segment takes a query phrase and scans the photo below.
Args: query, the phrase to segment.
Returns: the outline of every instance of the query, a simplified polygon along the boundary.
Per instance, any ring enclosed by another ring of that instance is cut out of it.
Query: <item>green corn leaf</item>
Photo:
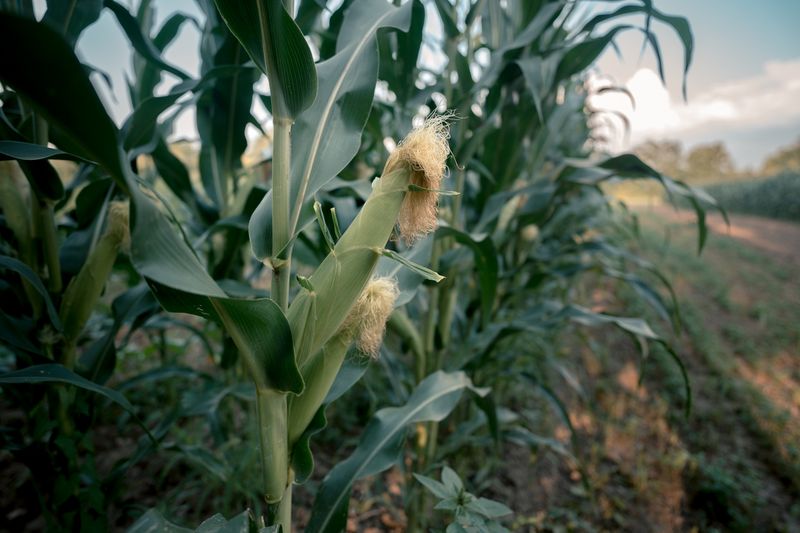
[[[230,206],[229,192],[234,191],[233,182],[241,166],[241,157],[247,146],[245,127],[253,119],[250,112],[253,96],[253,84],[260,74],[260,69],[251,66],[248,54],[234,35],[228,30],[210,1],[210,11],[203,30],[203,38],[206,48],[201,66],[201,72],[206,73],[233,65],[240,68],[231,76],[218,79],[201,90],[196,105],[197,126],[201,141],[199,164],[203,187],[219,212]]]
[[[680,371],[684,387],[685,403],[684,415],[688,418],[690,416],[692,408],[693,397],[691,385],[687,370],[681,358],[670,345],[668,342],[663,341],[659,341],[660,346],[665,350],[676,365]]]
[[[592,327],[607,324],[612,324],[638,339],[652,341],[664,348],[679,368],[683,379],[686,398],[685,410],[687,417],[691,410],[692,398],[691,387],[687,372],[681,359],[668,343],[654,332],[646,321],[640,318],[622,317],[598,313],[577,305],[569,305],[561,310],[560,315],[577,323]],[[640,347],[643,351],[647,346],[641,341]]]
[[[479,394],[486,394],[485,390],[474,388],[469,379],[463,372],[449,373],[438,371],[423,380],[402,407],[384,408],[377,412],[365,429],[359,444],[349,458],[336,465],[325,478],[317,493],[308,527],[309,530],[322,533],[343,531],[345,525],[351,489],[355,480],[384,471],[397,461],[404,442],[408,425],[418,422],[443,420],[457,404],[464,390],[469,389]]]
[[[20,261],[11,257],[0,255],[0,269],[8,269],[14,271],[30,283],[42,297],[46,306],[47,313],[53,326],[59,331],[61,330],[61,323],[57,312],[50,298],[49,293],[37,275],[26,265]]]
[[[65,132],[87,156],[104,166],[131,195],[133,228],[132,233],[131,258],[138,271],[156,286],[164,286],[163,292],[169,299],[160,303],[169,309],[173,307],[172,298],[192,304],[184,310],[197,315],[219,320],[225,325],[250,363],[254,379],[266,386],[273,386],[279,390],[298,392],[302,390],[302,381],[294,361],[288,324],[273,302],[267,300],[249,301],[229,299],[208,273],[184,237],[150,199],[134,185],[128,169],[121,163],[118,131],[111,121],[74,53],[63,39],[47,26],[0,12],[0,45],[10,38],[18,37],[34,57],[39,68],[29,68],[19,54],[3,54],[0,58],[0,75],[3,81],[22,92]],[[57,91],[50,77],[55,75],[59,81]]]
[[[243,300],[212,298],[211,301],[227,330],[235,342],[245,363],[249,368],[251,375],[256,382],[274,390],[299,394],[303,391],[304,385],[295,361],[291,332],[288,322],[276,303],[269,299]]]
[[[244,0],[235,2],[215,0],[218,9],[228,27],[237,38],[258,67],[270,78],[272,98],[275,103],[280,98],[282,109],[288,114],[288,118],[294,118],[311,105],[317,93],[317,76],[310,50],[302,33],[290,15],[284,8],[281,0]]]
[[[333,250],[336,242],[332,235],[322,212],[322,208],[321,204],[317,200],[313,204],[313,208],[316,216],[319,227],[325,241],[328,247],[329,252]]]
[[[379,79],[386,81],[391,91],[395,93],[398,105],[412,106],[411,100],[420,96],[421,92],[417,86],[408,82],[417,78],[418,74],[418,61],[420,49],[422,44],[426,15],[425,6],[420,2],[413,2],[411,21],[408,32],[394,33],[382,33],[378,35],[379,40],[380,64]]]
[[[451,190],[441,190],[443,189],[436,190],[427,188],[414,184],[410,184],[408,190],[414,192],[435,192],[439,194],[439,196],[459,196],[461,193]]]
[[[131,44],[134,48],[142,57],[155,66],[174,75],[182,80],[186,80],[191,77],[182,70],[164,61],[159,50],[148,37],[143,34],[138,21],[125,7],[114,0],[104,0],[104,6],[110,10],[115,16],[120,25],[126,34]]]
[[[151,154],[157,171],[159,175],[171,190],[188,205],[192,205],[198,203],[193,189],[188,171],[181,161],[172,153],[163,138],[159,138]]]
[[[618,25],[613,28],[603,35],[599,37],[587,39],[576,44],[569,48],[563,56],[557,70],[556,75],[556,80],[565,80],[576,74],[580,73],[590,66],[613,41],[619,32],[628,29],[635,29],[635,27],[630,25]]]
[[[212,296],[179,290],[154,282],[151,278],[150,285],[154,294],[164,308],[169,311],[193,314],[222,324],[233,339],[252,377],[259,386],[285,392],[292,392],[299,394],[303,389],[303,382],[295,362],[291,331],[288,322],[278,306],[271,300],[266,298],[247,300],[229,298],[224,296]]]
[[[447,0],[435,0],[434,3],[439,15],[446,34],[449,39],[455,38],[461,34],[457,24],[454,6]]]
[[[96,341],[85,350],[79,361],[80,374],[96,383],[103,384],[110,378],[116,364],[116,351],[115,340],[118,333],[123,324],[131,324],[125,336],[129,336],[142,325],[145,320],[158,310],[158,305],[146,284],[142,283],[129,289],[115,298],[112,304],[113,323],[104,336]]]
[[[47,9],[42,20],[64,36],[69,43],[74,46],[81,33],[98,19],[103,7],[103,0],[48,0]]]
[[[629,179],[649,178],[659,181],[670,196],[681,198],[689,201],[696,214],[698,229],[698,254],[702,251],[706,241],[708,232],[706,221],[706,208],[710,207],[719,211],[728,223],[728,218],[725,210],[720,207],[716,200],[701,189],[686,184],[663,175],[645,163],[634,154],[623,154],[598,162],[569,159],[565,160],[568,166],[566,175],[570,181],[594,185],[614,177]]]
[[[325,428],[327,421],[325,415],[325,411],[326,405],[322,405],[319,409],[303,433],[298,439],[292,448],[292,468],[295,473],[295,483],[302,484],[312,475],[314,468],[314,461],[310,446],[310,439]]]
[[[132,232],[131,254],[134,265],[143,276],[158,283],[189,294],[225,298],[225,294],[208,273],[185,239],[153,202],[136,190],[132,201],[135,207],[134,226]]]
[[[296,20],[299,27],[306,34],[310,34],[317,24],[321,15],[326,9],[326,0],[299,0],[298,4]]]
[[[479,239],[469,234],[448,226],[440,226],[436,232],[437,237],[452,237],[458,242],[472,249],[480,283],[481,299],[481,321],[484,327],[488,324],[495,301],[498,281],[498,264],[497,260],[498,254],[491,237],[487,235]]]
[[[30,353],[42,355],[41,347],[29,340],[34,337],[33,330],[35,325],[32,320],[17,320],[5,313],[0,313],[0,339],[9,347],[15,347]]]
[[[168,452],[177,452],[183,460],[204,471],[221,483],[228,483],[231,476],[232,469],[228,462],[214,454],[213,452],[204,446],[198,445],[187,445],[174,444],[161,447],[161,449]],[[216,528],[211,531],[218,531]]]
[[[688,20],[684,17],[668,15],[654,8],[651,1],[646,1],[643,5],[627,4],[610,13],[603,13],[595,16],[584,25],[581,31],[590,32],[602,23],[622,16],[639,13],[647,14],[646,26],[643,30],[646,36],[653,35],[650,30],[650,20],[654,18],[672,27],[681,39],[684,51],[684,61],[682,91],[685,100],[687,96],[687,75],[692,61],[694,49],[694,38]],[[659,69],[663,71],[660,60]],[[661,79],[665,79],[662,72]]]
[[[336,176],[356,155],[361,144],[361,137],[371,109],[378,72],[378,55],[376,33],[379,29],[389,27],[406,31],[409,27],[414,0],[398,8],[382,0],[357,0],[349,7],[338,41],[336,55],[318,64],[316,69],[319,82],[318,98],[297,120],[292,129],[291,193],[293,224],[295,234],[299,229],[300,212],[305,201]],[[271,242],[271,196],[263,200],[251,217],[249,228],[251,245],[255,256],[262,260],[275,254]]]
[[[533,102],[541,122],[545,124],[542,100],[553,86],[558,63],[555,55],[543,57],[535,56],[519,60],[516,62],[522,72],[527,85],[533,97]]]
[[[60,150],[50,148],[39,144],[8,140],[2,140],[0,143],[0,160],[12,159],[26,161],[57,160],[69,160],[81,162],[85,160],[79,156]]]
[[[381,250],[381,255],[382,255],[398,262],[420,276],[424,279],[437,283],[445,279],[442,275],[430,269],[412,261],[405,256],[398,253],[392,250],[386,249]]]
[[[196,89],[199,80],[187,80],[172,88],[169,93],[165,95],[148,97],[141,102],[128,117],[122,127],[123,143],[123,148],[128,152],[136,148],[150,143],[157,130],[157,120],[159,115],[175,104],[175,102],[185,94]]]
[[[225,519],[221,514],[216,514],[206,520],[196,529],[184,528],[170,522],[156,509],[151,509],[143,515],[129,528],[127,533],[249,533],[256,530],[254,518],[249,510],[242,513],[229,520]],[[261,528],[261,533],[277,533],[277,528]]]
[[[24,95],[49,122],[69,134],[69,146],[61,147],[83,158],[99,163],[113,176],[124,189],[128,189],[118,144],[118,131],[93,88],[81,64],[64,38],[48,26],[31,20],[6,13],[0,13],[0,47],[6,50],[25,49],[26,53],[0,54],[0,80]]]
[[[339,398],[361,379],[361,377],[365,374],[369,367],[369,359],[362,356],[353,355],[346,358],[337,375],[324,401],[325,406],[335,401]]]
[[[684,100],[688,100],[687,91],[687,76],[692,60],[693,55],[694,39],[690,24],[685,17],[666,15],[654,9],[652,12],[654,17],[672,26],[679,36],[682,41],[684,49],[684,67],[682,87],[682,93]]]
[[[678,330],[677,314],[674,307],[677,303],[673,300],[673,309],[668,306],[657,290],[640,277],[630,272],[623,272],[610,268],[604,268],[603,273],[611,277],[622,280],[632,287],[642,299],[646,301],[659,315],[664,320],[668,322],[672,322],[674,329]],[[671,293],[671,288],[667,282],[668,289]]]
[[[651,340],[660,340],[660,338],[651,328],[644,319],[638,318],[621,317],[593,312],[586,308],[576,305],[572,305],[565,307],[562,311],[562,315],[577,323],[592,327],[605,324],[613,324],[630,333]]]
[[[134,60],[135,81],[136,85],[132,92],[134,105],[138,105],[145,99],[154,95],[155,88],[162,79],[162,70],[151,62],[136,56]],[[180,12],[173,14],[165,21],[152,40],[154,46],[161,54],[170,45],[177,36],[184,23],[190,22],[197,26],[197,21],[192,17]],[[142,26],[143,32],[148,32],[146,28]]]
[[[136,414],[133,406],[120,392],[94,383],[76,374],[62,365],[58,364],[42,364],[28,367],[0,375],[0,385],[52,383],[63,383],[75,386],[103,396],[117,404],[130,413],[135,421],[145,432],[154,445],[157,441],[153,435]]]
[[[539,10],[537,14],[519,34],[510,41],[493,51],[488,67],[473,88],[473,92],[493,86],[505,67],[506,63],[506,58],[511,56],[516,51],[536,42],[542,35],[545,29],[551,25],[553,21],[563,9],[566,2],[560,0],[553,2],[548,2]]]
[[[569,411],[566,405],[561,399],[558,394],[553,391],[549,386],[536,376],[529,372],[522,372],[521,377],[532,383],[536,388],[547,400],[551,405],[554,411],[558,414],[562,421],[567,427],[570,433],[570,438],[573,446],[576,446],[578,435],[573,425],[569,415]]]
[[[397,261],[384,255],[379,260],[375,273],[376,277],[387,277],[397,280],[400,293],[395,303],[395,307],[400,307],[411,301],[426,278],[422,275],[409,268],[405,268],[402,262]],[[429,263],[434,243],[434,235],[430,235],[417,242],[410,248],[401,253],[410,262],[423,265]]]
[[[669,195],[675,197],[683,198],[689,201],[696,214],[698,229],[698,254],[702,251],[706,241],[708,232],[706,221],[706,207],[710,207],[719,211],[727,223],[729,223],[726,211],[720,207],[716,200],[701,189],[691,186],[663,175],[642,161],[636,156],[632,154],[624,154],[608,159],[598,165],[599,167],[613,171],[614,175],[626,178],[649,177],[657,180],[662,184]]]
[[[128,529],[128,533],[191,533],[190,529],[178,526],[167,521],[165,517],[157,510],[151,509],[145,513]]]
[[[34,193],[39,199],[60,200],[64,195],[64,186],[53,166],[47,161],[48,157],[52,158],[81,159],[73,154],[65,155],[60,154],[55,150],[36,144],[32,144],[3,117],[0,117],[0,135],[4,140],[0,142],[0,160],[15,159],[26,177]]]
[[[135,410],[132,404],[119,392],[92,382],[76,374],[60,364],[43,364],[28,367],[0,375],[0,385],[21,384],[56,383],[66,383],[104,396],[127,411],[135,415]]]
[[[184,81],[171,88],[167,94],[159,96],[152,96],[143,100],[128,118],[122,128],[124,141],[122,146],[128,151],[151,142],[157,130],[157,119],[159,115],[174,105],[176,101],[187,93],[201,91],[221,78],[238,76],[243,71],[255,71],[250,69],[236,65],[215,67],[203,74],[201,78],[196,80],[192,79]]]

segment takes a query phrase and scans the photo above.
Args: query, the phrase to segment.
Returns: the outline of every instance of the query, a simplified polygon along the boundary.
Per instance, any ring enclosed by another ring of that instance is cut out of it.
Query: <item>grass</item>
[[[733,529],[761,524],[758,508],[770,505],[770,491],[784,492],[790,502],[796,502],[800,491],[800,456],[796,443],[800,441],[800,420],[792,408],[800,390],[797,363],[792,356],[800,345],[800,305],[800,288],[790,274],[792,266],[729,237],[714,234],[701,261],[693,252],[692,234],[684,228],[672,225],[672,247],[664,248],[658,235],[657,225],[651,222],[644,227],[642,247],[646,255],[657,255],[660,264],[676,282],[688,336],[682,350],[693,378],[697,407],[692,421],[674,417],[673,423],[683,427],[688,448],[695,450],[697,466],[692,471],[690,480],[703,498],[714,496],[719,507],[731,506],[724,514],[709,511],[713,520],[725,518]],[[667,397],[676,405],[675,391],[680,391],[677,373],[663,357],[660,371],[669,375]],[[772,526],[798,524],[800,509],[796,504],[782,516],[778,513]],[[725,446],[728,439],[742,441]],[[727,448],[732,452],[726,456],[722,452]],[[705,454],[715,454],[710,460]]]

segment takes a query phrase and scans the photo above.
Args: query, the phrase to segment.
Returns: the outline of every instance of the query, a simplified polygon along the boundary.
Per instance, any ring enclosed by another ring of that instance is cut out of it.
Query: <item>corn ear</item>
[[[356,218],[309,280],[314,292],[303,290],[293,302],[286,316],[294,331],[306,330],[302,323],[308,319],[308,299],[316,299],[316,322],[310,341],[303,339],[303,350],[296,353],[298,366],[302,369],[309,357],[319,352],[325,342],[337,332],[370,278],[380,256],[380,252],[390,238],[402,204],[408,190],[413,171],[407,167],[399,167],[377,180],[369,197]]]
[[[22,194],[16,176],[16,162],[5,161],[0,163],[1,174],[7,174],[0,179],[0,206],[5,216],[6,222],[17,240],[20,250],[20,258],[30,266],[29,257],[32,253],[31,228],[31,223],[25,199]]]
[[[311,342],[306,344],[305,351],[296,352],[298,366],[302,367],[309,357],[319,352],[322,347],[339,329],[370,278],[384,246],[389,239],[396,224],[400,225],[400,234],[409,243],[419,235],[432,231],[435,227],[438,196],[436,191],[444,174],[449,149],[445,116],[428,120],[421,128],[413,130],[391,155],[380,179],[373,182],[373,191],[357,216],[313,275],[308,280],[314,291],[302,291],[288,311],[287,317],[294,330],[303,319],[307,304],[304,300],[313,296],[316,300],[316,322]],[[411,185],[419,186],[413,191]]]
[[[62,324],[66,348],[63,361],[70,369],[74,364],[74,346],[85,325],[89,318],[110,274],[119,251],[129,243],[128,215],[127,204],[119,202],[110,206],[106,230],[93,249],[78,274],[70,282],[64,294],[59,313]]]
[[[32,225],[26,200],[21,190],[19,176],[19,170],[16,162],[8,161],[2,161],[0,165],[3,174],[8,174],[0,178],[0,207],[5,217],[7,224],[16,238],[19,250],[19,259],[21,260],[35,271],[38,270],[36,265],[32,232]],[[42,304],[41,295],[31,286],[29,282],[23,279],[23,286],[29,301],[32,307],[34,316],[38,318],[41,314],[41,308]]]
[[[432,120],[410,134],[389,158],[381,178],[373,182],[373,190],[359,213],[312,276],[301,283],[304,288],[289,308],[287,318],[291,326],[296,349],[295,356],[306,385],[302,395],[289,398],[289,444],[294,444],[304,431],[321,405],[338,373],[351,342],[356,339],[359,349],[374,356],[381,343],[386,322],[398,293],[394,280],[378,279],[367,286],[377,263],[396,225],[400,227],[401,237],[410,242],[419,234],[435,229],[437,193],[427,189],[438,189],[449,150],[444,120]]]
[[[375,278],[368,283],[337,333],[324,345],[320,353],[316,354],[301,370],[306,379],[306,386],[302,395],[290,398],[289,407],[289,417],[292,422],[289,441],[292,446],[302,434],[322,404],[340,369],[350,344],[355,340],[359,350],[371,356],[376,357],[382,341],[387,319],[392,310],[399,292],[395,280],[387,278]]]
[[[290,396],[288,407],[290,424],[289,431],[289,445],[293,446],[303,433],[324,401],[343,363],[353,337],[353,331],[343,330],[328,341],[323,347],[319,354],[312,358],[306,366],[300,371],[306,377],[305,388],[301,396]]]

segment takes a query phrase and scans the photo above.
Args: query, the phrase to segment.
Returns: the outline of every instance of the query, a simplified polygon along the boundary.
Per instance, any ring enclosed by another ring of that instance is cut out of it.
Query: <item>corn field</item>
[[[728,211],[742,213],[792,221],[800,221],[800,205],[795,201],[800,184],[800,176],[793,173],[784,173],[770,178],[714,184],[703,188],[710,194]]]
[[[615,327],[628,334],[644,356],[654,344],[681,359],[641,316],[609,314],[590,304],[581,288],[606,278],[627,284],[673,328],[681,321],[668,279],[615,236],[635,229],[635,219],[617,210],[600,185],[620,180],[651,180],[697,212],[699,248],[705,241],[705,209],[717,206],[708,194],[662,175],[631,154],[608,156],[596,128],[604,112],[591,106],[592,94],[621,88],[586,84],[587,71],[621,32],[637,32],[661,60],[652,25],[670,26],[684,49],[683,76],[691,65],[694,40],[687,19],[663,12],[649,0],[594,5],[564,0],[343,0],[196,0],[202,18],[169,11],[169,2],[143,0],[130,7],[115,0],[48,0],[40,14],[26,1],[0,3],[0,170],[0,262],[2,302],[0,372],[3,456],[23,472],[15,489],[27,503],[8,526],[21,531],[28,522],[46,531],[185,531],[173,522],[201,531],[345,531],[354,486],[394,467],[401,472],[403,530],[504,531],[513,524],[512,508],[469,492],[471,483],[492,473],[472,456],[501,457],[504,442],[547,447],[521,409],[530,396],[570,425],[569,415],[554,390],[565,336],[578,338],[584,328]],[[97,93],[104,74],[75,55],[76,41],[102,15],[112,16],[131,45],[133,71],[127,90],[133,110],[118,126]],[[154,461],[195,494],[193,507],[170,508],[167,492],[136,501],[126,497]],[[165,55],[181,29],[193,26],[200,32],[200,75],[195,79]],[[175,118],[187,111],[196,116],[196,165],[176,156]],[[271,152],[250,168],[242,163],[248,126],[271,139]],[[334,462],[317,444],[345,439],[355,444]],[[122,438],[129,444],[101,462],[99,450]],[[681,396],[687,412],[692,402],[687,380]],[[254,102],[268,112],[268,120],[256,119]],[[154,10],[168,10],[158,27]]]

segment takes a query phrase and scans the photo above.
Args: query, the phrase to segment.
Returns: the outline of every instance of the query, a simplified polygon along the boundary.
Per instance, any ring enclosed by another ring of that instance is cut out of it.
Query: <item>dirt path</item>
[[[581,385],[580,395],[564,384],[556,391],[568,405],[571,424],[575,429],[574,464],[549,452],[540,452],[532,462],[530,451],[522,449],[510,451],[502,477],[505,489],[492,496],[510,505],[533,531],[550,531],[565,527],[578,531],[629,531],[637,533],[708,531],[800,531],[800,358],[800,279],[795,274],[800,266],[800,225],[733,215],[730,231],[719,216],[709,216],[710,235],[702,255],[698,256],[694,214],[665,208],[639,211],[642,232],[635,251],[655,264],[671,281],[681,303],[684,332],[675,336],[651,314],[648,320],[670,339],[690,376],[694,401],[691,417],[684,417],[685,396],[679,368],[665,352],[655,349],[650,353],[642,382],[639,378],[641,359],[632,340],[615,330],[588,331],[590,342],[569,347],[564,365]],[[592,292],[589,304],[623,316],[648,316],[643,301],[609,281]],[[553,431],[560,442],[569,443],[569,432],[562,425]],[[585,474],[588,487],[585,492],[580,480]]]
[[[691,508],[719,526],[760,530],[800,530],[800,456],[796,448],[800,435],[800,285],[794,273],[800,264],[800,225],[733,214],[730,229],[719,215],[709,217],[708,224],[712,232],[701,258],[695,252],[694,214],[663,208],[654,211],[671,230],[670,247],[655,253],[673,283],[683,308],[686,332],[680,348],[696,394],[694,414],[690,421],[675,421],[691,454],[697,458],[701,476],[690,479],[686,489],[703,488],[689,499]],[[655,219],[642,219],[652,229],[663,226]]]
[[[726,223],[722,216],[718,213],[709,213],[707,220],[708,229],[716,233],[733,237],[766,252],[775,254],[800,266],[800,224],[734,213],[729,213],[730,227]],[[651,211],[673,222],[684,222],[694,224],[695,216],[692,211],[684,210],[678,211],[669,206],[665,205],[642,209],[642,214]]]

